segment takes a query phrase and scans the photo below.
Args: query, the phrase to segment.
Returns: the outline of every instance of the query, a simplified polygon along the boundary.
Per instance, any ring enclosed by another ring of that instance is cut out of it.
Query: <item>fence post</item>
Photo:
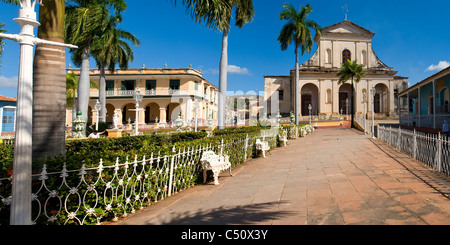
[[[442,153],[442,137],[440,133],[438,133],[437,142],[437,149],[435,162],[437,165],[437,171],[441,172],[442,168],[442,161],[441,157]]]
[[[402,137],[401,132],[401,127],[399,126],[398,130],[399,130],[398,134],[397,149],[399,149],[400,151],[401,147],[401,135]]]
[[[247,152],[248,146],[248,142],[249,138],[248,140],[248,134],[246,135],[245,144],[245,151],[244,160],[248,159],[247,158]]]
[[[172,188],[173,174],[174,164],[175,154],[176,156],[175,150],[175,146],[173,146],[172,153],[172,155],[173,153],[170,167],[169,184],[168,190],[168,194],[169,198],[171,196]]]

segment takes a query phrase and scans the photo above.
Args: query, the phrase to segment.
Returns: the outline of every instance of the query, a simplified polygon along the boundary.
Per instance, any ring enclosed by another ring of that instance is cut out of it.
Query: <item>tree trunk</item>
[[[78,86],[78,110],[82,112],[82,119],[87,123],[89,119],[88,116],[88,111],[90,92],[90,74],[89,76],[90,68],[90,49],[89,45],[88,45],[84,47],[81,66],[80,72],[80,76]],[[82,135],[85,136],[86,134],[85,129],[83,133],[82,131]]]
[[[99,101],[101,105],[100,116],[99,122],[106,122],[106,86],[105,69],[104,67],[100,67],[99,89]]]
[[[33,126],[32,124],[33,156],[34,159],[61,154],[65,155],[65,130],[66,108],[66,71],[65,48],[45,45],[37,45],[35,52],[33,79],[33,91],[34,95],[33,104]],[[39,20],[41,24],[38,30],[38,37],[42,39],[59,42],[64,42],[64,21],[65,7],[64,0],[44,0],[44,6],[39,9]]]
[[[298,63],[299,55],[298,57],[299,51],[299,46],[300,45],[296,44],[295,51],[295,79],[294,83],[295,99],[295,125],[299,124],[300,108],[299,101],[300,101],[299,80],[299,68]]]
[[[228,40],[229,28],[224,28],[223,32],[222,45],[222,50],[220,62],[219,73],[219,92],[218,115],[218,128],[221,129],[225,128],[225,106],[226,102],[227,84],[227,80],[228,58],[228,54],[227,50],[228,46]]]

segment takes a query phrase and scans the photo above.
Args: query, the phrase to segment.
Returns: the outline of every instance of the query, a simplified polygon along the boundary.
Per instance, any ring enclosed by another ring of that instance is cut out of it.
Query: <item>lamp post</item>
[[[308,105],[309,113],[309,124],[311,124],[311,117],[312,105],[310,104]]]
[[[375,92],[375,88],[372,84],[371,90],[372,108],[372,138],[375,138],[374,125],[374,100],[375,94],[376,90]]]
[[[33,49],[35,45],[40,45],[44,44],[48,45],[72,48],[78,48],[77,46],[71,45],[39,39],[34,36],[34,28],[40,25],[36,17],[35,7],[36,3],[42,6],[42,0],[20,0],[19,17],[13,20],[20,25],[21,29],[20,34],[6,34],[0,33],[0,37],[20,43],[20,55],[18,81],[16,126],[13,169],[14,173],[12,180],[12,195],[11,214],[10,225],[28,225],[32,224],[31,211],[32,194],[31,185],[32,147],[32,109],[33,93],[32,89],[33,85]]]
[[[364,133],[366,133],[366,92],[363,92],[363,98],[364,110],[363,114],[364,120]]]
[[[197,114],[198,112],[198,105],[199,107],[198,101],[199,100],[195,99],[194,108],[194,113],[195,117],[194,118],[195,121],[194,122],[195,132],[197,132],[198,124]]]
[[[101,109],[101,105],[99,101],[100,100],[97,100],[95,105],[94,108],[96,111],[96,131],[98,131],[99,113]]]
[[[347,97],[346,100],[346,117],[348,121],[348,117],[349,105],[349,101]]]
[[[140,110],[139,108],[139,104],[142,100],[143,99],[143,95],[138,87],[133,96],[134,102],[135,100],[136,107],[135,112],[136,110],[135,121],[135,134],[137,137],[138,133],[138,119],[139,119],[138,115]]]

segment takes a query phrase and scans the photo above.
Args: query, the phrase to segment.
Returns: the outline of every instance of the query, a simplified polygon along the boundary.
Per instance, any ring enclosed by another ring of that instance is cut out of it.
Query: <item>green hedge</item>
[[[61,171],[63,163],[66,163],[68,170],[79,170],[84,163],[87,168],[98,166],[99,160],[103,158],[103,165],[107,166],[115,164],[117,157],[122,165],[129,156],[133,159],[127,159],[132,162],[135,155],[139,161],[145,156],[148,160],[153,152],[153,156],[171,154],[173,146],[181,152],[185,149],[202,146],[212,146],[214,151],[219,152],[219,147],[223,140],[225,144],[222,151],[230,157],[230,161],[233,165],[242,164],[247,158],[258,157],[260,153],[256,152],[255,145],[256,138],[261,134],[261,127],[240,127],[214,130],[214,137],[205,137],[207,132],[154,135],[156,134],[130,137],[93,139],[66,141],[66,156],[59,156],[32,163],[34,173],[41,173],[43,164],[47,165],[47,172],[54,172]],[[195,166],[184,166],[176,169],[177,174],[182,174],[194,173],[194,178],[185,183],[176,184],[176,188],[181,189],[197,184],[202,180],[198,165],[199,159],[194,159]],[[2,173],[1,177],[10,174],[12,168],[13,150],[13,145],[0,145],[1,169]],[[115,217],[112,213],[118,214],[129,213],[133,209],[139,209],[142,204],[134,203],[126,211],[116,207],[112,211],[105,211],[104,207],[98,207],[95,211],[102,221],[110,220]],[[60,189],[58,181],[49,179],[45,182],[49,190],[58,190],[59,196],[67,196],[70,190]],[[69,186],[76,186],[80,176],[74,173],[73,178],[66,179]],[[153,199],[159,200],[165,196],[153,190],[149,190],[149,196]],[[58,215],[58,224],[64,223],[67,218],[65,211]],[[98,221],[94,216],[90,216],[86,224],[94,224]],[[278,146],[278,139],[269,140],[271,148]],[[112,179],[111,173],[104,172],[102,178]],[[243,151],[245,147],[245,140],[248,135],[249,141],[247,151]],[[48,224],[47,219],[38,220],[38,224]],[[0,224],[4,224],[8,217],[0,217]],[[154,184],[165,183],[168,179],[160,179]],[[98,186],[95,190],[100,193],[106,188]],[[48,194],[39,196],[43,204]],[[98,203],[103,203],[103,198],[100,194]],[[90,176],[94,179],[96,175],[94,171]],[[37,184],[34,188],[40,188]],[[150,205],[150,201],[144,205]],[[87,183],[92,180],[86,179]],[[9,189],[10,185],[4,187]],[[91,197],[86,197],[88,201]],[[76,209],[76,205],[71,208]],[[80,211],[82,216],[84,211]]]

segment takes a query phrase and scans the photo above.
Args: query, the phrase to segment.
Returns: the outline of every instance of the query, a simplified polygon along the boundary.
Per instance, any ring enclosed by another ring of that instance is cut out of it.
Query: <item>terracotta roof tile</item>
[[[0,96],[0,101],[17,101],[17,98],[15,97],[9,97],[1,95]]]

